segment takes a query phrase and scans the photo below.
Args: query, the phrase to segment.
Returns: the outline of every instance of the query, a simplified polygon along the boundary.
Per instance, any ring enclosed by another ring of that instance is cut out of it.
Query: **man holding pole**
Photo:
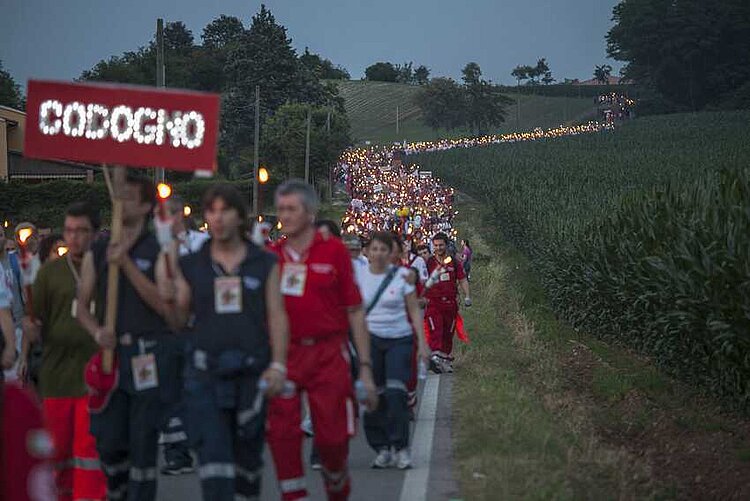
[[[154,281],[156,263],[160,252],[160,246],[155,236],[147,230],[147,222],[155,204],[155,188],[148,179],[129,175],[122,187],[122,234],[118,243],[110,243],[108,238],[98,241],[84,258],[77,302],[77,318],[103,350],[115,350],[117,379],[104,408],[96,412],[92,409],[91,426],[107,481],[107,499],[152,500],[156,497],[156,462],[158,433],[180,393],[182,379],[179,373],[179,354],[164,318],[167,312]],[[102,308],[96,309],[99,314],[96,318],[89,311],[91,300],[96,299],[97,305],[105,305],[108,295],[107,278],[109,266],[118,266],[120,270],[116,323],[114,330],[102,324]]]

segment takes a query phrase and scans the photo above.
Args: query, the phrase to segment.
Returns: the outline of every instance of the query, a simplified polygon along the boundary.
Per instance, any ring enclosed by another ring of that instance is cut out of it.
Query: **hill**
[[[370,141],[378,143],[406,140],[410,141],[435,139],[443,137],[457,137],[469,135],[467,130],[445,131],[436,131],[424,125],[421,120],[421,113],[415,102],[415,97],[419,90],[419,86],[382,82],[358,81],[337,81],[340,93],[345,100],[346,111],[352,128],[353,139],[357,142]],[[552,97],[509,93],[508,96],[514,99],[520,98],[520,123],[517,119],[517,108],[509,109],[507,125],[491,132],[510,132],[520,130],[528,130],[538,127],[551,127],[570,121],[580,120],[594,112],[593,100],[589,98]],[[397,106],[399,114],[399,134],[396,133],[396,110]]]

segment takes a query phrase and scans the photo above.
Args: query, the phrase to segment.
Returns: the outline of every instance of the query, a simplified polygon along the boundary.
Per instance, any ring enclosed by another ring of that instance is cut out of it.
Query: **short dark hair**
[[[448,236],[443,232],[439,232],[432,237],[432,241],[434,242],[438,240],[442,240],[445,244],[448,244],[449,240]]]
[[[58,233],[53,233],[44,237],[41,241],[39,245],[39,251],[38,253],[40,261],[43,265],[48,259],[50,254],[55,243],[63,240],[63,236]]]
[[[368,245],[375,241],[382,243],[392,250],[394,242],[393,235],[388,232],[374,232],[371,236],[370,240]]]
[[[85,202],[75,202],[66,208],[65,216],[76,217],[84,217],[88,218],[93,230],[98,231],[101,225],[101,221],[99,211],[89,203]]]
[[[235,209],[238,213],[240,219],[243,223],[243,229],[247,221],[248,215],[247,205],[244,198],[240,192],[235,186],[226,183],[222,183],[213,186],[208,189],[204,195],[203,200],[203,212],[210,210],[213,204],[217,199],[221,199],[228,207]]]
[[[416,249],[417,253],[422,252],[420,251],[427,250],[429,253],[429,248],[428,246],[424,244],[421,244],[416,247]]]
[[[147,177],[132,171],[128,171],[126,179],[126,183],[138,186],[140,193],[140,198],[141,202],[147,202],[153,210],[156,204],[156,189],[152,181]]]
[[[322,220],[317,220],[315,223],[316,228],[326,227],[329,230],[331,234],[338,238],[341,238],[341,230],[339,226],[333,221],[328,219],[324,219]]]

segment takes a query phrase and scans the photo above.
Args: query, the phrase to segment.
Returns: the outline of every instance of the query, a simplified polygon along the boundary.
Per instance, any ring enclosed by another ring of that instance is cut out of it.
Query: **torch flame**
[[[446,265],[451,263],[452,262],[452,258],[453,257],[449,256],[445,259],[444,264],[446,264]]]
[[[159,183],[157,187],[157,192],[160,199],[164,200],[170,197],[172,193],[172,189],[168,184],[164,183]]]
[[[19,242],[22,244],[26,244],[27,240],[32,236],[33,232],[34,231],[30,228],[23,228],[19,230],[18,235]]]
[[[184,217],[188,217],[191,215],[192,211],[191,207],[187,205],[183,207],[183,213]]]
[[[268,182],[269,178],[269,173],[267,169],[263,167],[261,167],[258,172],[258,179],[261,184]]]
[[[68,253],[68,248],[65,246],[61,246],[57,248],[57,253],[59,257],[63,257],[64,255]]]

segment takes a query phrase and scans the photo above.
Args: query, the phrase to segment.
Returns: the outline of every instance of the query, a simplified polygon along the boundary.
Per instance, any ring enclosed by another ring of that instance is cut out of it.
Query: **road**
[[[374,470],[369,467],[375,453],[367,446],[360,423],[360,431],[351,443],[349,464],[352,477],[353,490],[350,499],[354,501],[422,501],[427,499],[431,501],[452,500],[457,498],[457,486],[454,480],[451,467],[451,451],[450,414],[452,375],[431,375],[419,388],[419,408],[413,429],[412,452],[414,467],[406,472],[395,470]],[[172,477],[159,477],[159,501],[201,501],[199,480],[195,474]],[[272,501],[280,499],[270,455],[267,450],[261,500]],[[320,473],[307,468],[307,483],[311,500],[325,500],[325,495]],[[309,457],[310,440],[305,441],[305,458]]]

